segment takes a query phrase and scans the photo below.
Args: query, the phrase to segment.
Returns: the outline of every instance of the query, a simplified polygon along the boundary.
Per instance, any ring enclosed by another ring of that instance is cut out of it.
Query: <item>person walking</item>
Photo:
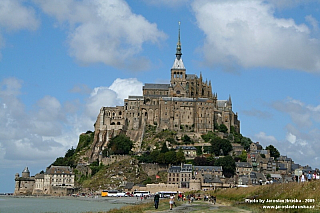
[[[171,193],[169,201],[170,209],[171,210],[172,210],[174,202],[174,195],[172,194]]]
[[[157,192],[154,197],[154,201],[155,209],[159,209],[158,208],[160,197],[158,193],[159,192]]]
[[[312,180],[312,175],[310,170],[307,175],[307,180],[310,181]]]

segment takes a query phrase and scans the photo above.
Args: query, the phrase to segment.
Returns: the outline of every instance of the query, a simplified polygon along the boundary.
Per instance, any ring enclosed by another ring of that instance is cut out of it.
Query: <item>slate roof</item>
[[[192,98],[178,97],[163,97],[162,99],[165,101],[175,101],[180,102],[178,101],[189,102],[206,102],[210,99],[206,98],[200,98],[196,99]]]
[[[168,90],[170,86],[170,84],[152,84],[146,83],[143,87],[143,89],[157,89],[164,90]]]
[[[24,173],[30,173],[28,169],[28,167],[24,167],[26,168],[21,172]]]
[[[171,166],[168,170],[169,173],[180,173],[181,169],[181,166]]]
[[[237,167],[252,168],[252,165],[250,163],[246,162],[235,162],[236,166]]]
[[[217,104],[218,108],[223,108],[227,106],[227,100],[217,100]]]
[[[215,171],[221,171],[222,173],[223,169],[222,171],[222,166],[194,166],[194,170],[198,170],[199,171],[203,170],[205,171],[209,170],[210,172]]]
[[[179,61],[176,57],[173,65],[172,68],[173,69],[185,69],[182,59],[182,58],[179,59]]]
[[[128,99],[131,100],[135,100],[144,99],[144,97],[142,96],[128,96]]]
[[[277,159],[277,160],[282,161],[292,161],[292,159],[287,157],[288,156],[279,156]]]
[[[192,164],[183,164],[181,168],[181,172],[190,172],[191,171],[192,173]]]
[[[197,79],[198,78],[196,74],[188,74],[186,75],[186,79],[189,79],[187,80],[192,79]]]
[[[46,174],[73,174],[72,170],[70,166],[56,166],[50,165],[52,166],[47,167],[46,172]]]

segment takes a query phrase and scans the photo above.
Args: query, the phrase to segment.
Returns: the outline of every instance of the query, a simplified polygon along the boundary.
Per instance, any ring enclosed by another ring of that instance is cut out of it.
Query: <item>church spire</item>
[[[179,22],[179,28],[178,39],[176,51],[176,57],[179,61],[180,60],[182,53],[181,54],[181,49],[180,34],[180,20]]]
[[[181,50],[180,34],[180,21],[179,23],[179,27],[178,40],[176,50],[176,56],[172,69],[180,69],[178,70],[182,69],[185,70],[185,69],[181,56],[182,55]]]

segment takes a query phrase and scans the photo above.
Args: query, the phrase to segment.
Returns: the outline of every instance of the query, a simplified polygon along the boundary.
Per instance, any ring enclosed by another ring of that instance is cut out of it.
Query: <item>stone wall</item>
[[[168,166],[166,165],[161,165],[154,163],[156,164],[148,163],[141,163],[140,165],[143,171],[147,173],[149,177],[150,176],[154,176],[158,174],[158,172],[162,171],[166,171],[168,170]]]
[[[102,163],[104,165],[109,165],[115,162],[120,161],[131,158],[131,156],[127,155],[111,155],[108,157],[102,158],[100,163]]]
[[[35,182],[34,177],[27,178],[23,178],[21,177],[16,179],[15,180],[15,188],[14,195],[31,195],[33,190],[34,184]]]

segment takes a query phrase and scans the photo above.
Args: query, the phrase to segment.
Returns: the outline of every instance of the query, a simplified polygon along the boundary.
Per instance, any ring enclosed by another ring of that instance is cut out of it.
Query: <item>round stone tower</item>
[[[22,177],[25,178],[30,178],[30,171],[29,173],[28,167],[24,167],[26,168],[22,171]]]

